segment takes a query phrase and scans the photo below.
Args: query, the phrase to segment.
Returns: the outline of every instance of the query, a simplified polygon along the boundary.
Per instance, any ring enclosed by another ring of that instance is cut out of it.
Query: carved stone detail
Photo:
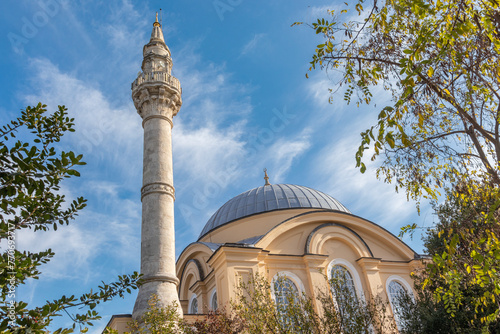
[[[140,93],[134,96],[134,105],[135,105],[139,115],[144,119],[154,115],[162,115],[171,118],[177,114],[180,109],[182,102],[180,95],[164,90],[156,88],[157,89],[150,89],[154,87],[146,87],[140,90]]]
[[[141,189],[141,202],[144,197],[145,196],[151,193],[163,193],[169,195],[175,200],[175,190],[173,186],[169,184],[160,182],[154,182],[156,183],[152,183],[144,185]]]
[[[180,282],[178,278],[174,276],[166,274],[162,275],[148,276],[142,277],[143,284],[149,282],[156,281],[172,283],[178,286]]]
[[[132,85],[132,97],[136,108],[139,114],[143,119],[146,117],[159,114],[171,118],[177,114],[182,104],[182,100],[181,96],[182,90],[179,81],[174,77],[163,71],[159,72],[145,73],[140,73],[139,76]]]

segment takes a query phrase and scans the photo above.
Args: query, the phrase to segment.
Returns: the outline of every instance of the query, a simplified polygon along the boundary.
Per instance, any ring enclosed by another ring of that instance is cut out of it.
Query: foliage
[[[487,309],[489,304],[498,302],[500,285],[498,261],[500,250],[497,229],[498,222],[497,211],[500,204],[500,61],[500,4],[493,0],[480,1],[458,0],[387,0],[382,4],[375,0],[368,10],[363,9],[364,1],[359,0],[354,7],[359,20],[341,20],[350,13],[348,9],[338,12],[330,11],[328,19],[319,19],[310,26],[325,40],[315,49],[310,69],[320,68],[336,72],[337,88],[345,87],[344,98],[349,104],[354,97],[358,105],[372,102],[372,91],[374,87],[385,89],[392,94],[392,104],[380,109],[377,122],[361,134],[361,144],[356,154],[357,165],[363,173],[366,169],[364,155],[369,148],[373,150],[372,160],[383,156],[383,161],[377,172],[379,177],[395,184],[396,190],[403,189],[409,198],[419,200],[423,197],[436,201],[444,193],[449,200],[459,199],[466,206],[481,206],[476,229],[463,228],[457,233],[456,229],[437,231],[444,247],[442,253],[433,255],[434,265],[427,282],[440,278],[446,283],[434,291],[436,299],[443,302],[452,317],[463,304],[460,286],[463,277],[468,276],[469,287],[481,292],[471,301],[479,314],[482,308]],[[465,249],[457,249],[460,240],[468,240],[480,230],[483,235]],[[462,267],[452,260],[460,255],[467,258],[468,265]],[[483,316],[481,321],[492,321],[499,313],[495,312]]]
[[[178,313],[178,305],[175,303],[162,307],[157,295],[152,295],[148,302],[148,311],[143,316],[140,321],[135,320],[129,323],[129,328],[132,330],[131,333],[146,333],[157,334],[178,333],[180,317]]]
[[[240,333],[243,328],[242,322],[239,318],[229,315],[224,309],[210,312],[203,320],[197,320],[193,323],[190,323],[180,317],[178,313],[178,304],[175,302],[164,307],[160,305],[158,295],[152,295],[148,302],[148,310],[143,316],[140,321],[136,320],[132,321],[128,325],[132,333],[149,333],[153,334],[157,333],[167,334],[171,333],[200,334],[209,334],[213,333],[222,334],[233,334]],[[107,328],[105,333],[110,334],[117,334],[117,331]]]
[[[55,333],[70,333],[79,323],[82,332],[86,331],[85,325],[92,325],[92,321],[100,318],[94,309],[97,304],[117,296],[121,297],[132,288],[136,288],[139,277],[137,273],[129,276],[119,276],[118,281],[110,284],[101,283],[97,291],[91,291],[78,298],[74,296],[63,296],[38,307],[28,308],[28,304],[22,301],[16,301],[16,290],[29,279],[38,279],[41,274],[39,267],[51,260],[55,253],[50,249],[36,253],[16,249],[16,232],[25,229],[37,231],[57,230],[58,225],[67,225],[85,205],[86,200],[81,197],[67,203],[64,195],[60,193],[61,181],[66,178],[80,176],[79,172],[74,168],[85,164],[82,160],[82,155],[77,155],[73,152],[58,152],[55,147],[65,133],[74,131],[73,119],[68,117],[65,107],[60,106],[56,112],[46,116],[46,106],[39,103],[36,107],[28,107],[20,113],[22,115],[0,129],[0,199],[0,241],[5,247],[1,254],[0,273],[1,304],[0,311],[0,331],[5,332],[21,333],[29,330],[34,333],[45,333],[53,318],[74,307],[84,308],[85,313],[70,315],[74,323],[72,328],[55,330]],[[14,140],[19,132],[32,137],[32,143],[17,140],[11,145],[9,141]]]
[[[370,297],[370,302],[366,302],[364,297],[359,298],[350,291],[343,282],[344,278],[340,277],[330,279],[324,287],[331,286],[323,290],[318,289],[316,302],[304,294],[300,295],[295,291],[288,289],[279,289],[285,285],[284,277],[279,277],[273,284],[273,290],[267,280],[258,274],[246,281],[240,281],[236,299],[231,303],[236,314],[244,321],[246,332],[250,333],[341,333],[395,333],[395,324],[393,318],[388,315],[387,303],[378,297]],[[276,293],[278,289],[282,294],[281,302],[276,302]]]
[[[184,333],[189,334],[210,334],[214,333],[221,334],[234,334],[241,333],[244,329],[244,321],[235,315],[228,312],[223,308],[219,310],[214,311],[210,311],[203,320],[196,320],[193,324],[183,323]]]
[[[263,276],[257,275],[254,277],[249,278],[248,282],[240,280],[236,293],[236,299],[232,302],[232,306],[236,314],[245,321],[245,326],[248,333],[317,333],[320,329],[320,320],[317,316],[312,301],[303,295],[298,295],[289,290],[284,293],[284,303],[280,305],[276,305],[270,283]],[[274,289],[279,289],[283,282],[281,281],[274,285]]]
[[[495,284],[497,272],[495,268],[499,268],[500,258],[496,255],[491,256],[488,238],[500,235],[500,226],[494,221],[485,217],[485,213],[489,210],[496,199],[486,198],[479,202],[473,202],[459,198],[453,197],[435,209],[439,220],[434,229],[430,230],[425,239],[425,245],[428,252],[435,255],[424,271],[415,275],[418,294],[417,302],[407,316],[409,327],[407,333],[495,333],[500,331],[500,322],[497,316],[500,302]],[[453,307],[453,317],[447,312],[445,306]],[[475,252],[475,256],[470,257],[471,249]],[[449,275],[450,271],[454,273],[451,281]],[[491,296],[483,299],[477,296]]]
[[[468,334],[499,333],[500,329],[498,322],[487,324],[480,322],[480,315],[476,314],[473,307],[469,304],[465,303],[458,309],[454,318],[447,312],[443,302],[438,302],[430,290],[417,290],[417,296],[415,300],[411,299],[408,295],[401,298],[401,302],[404,306],[400,315],[402,326],[400,333],[405,334]],[[472,300],[476,292],[469,290],[464,290],[464,300]]]
[[[296,290],[289,289],[285,277],[279,277],[273,282],[273,286],[263,277],[257,274],[246,282],[241,280],[236,292],[236,299],[231,302],[232,312],[227,312],[223,309],[211,312],[202,319],[191,323],[181,318],[177,312],[178,308],[175,302],[165,307],[160,306],[158,297],[153,295],[149,301],[149,308],[140,321],[134,321],[128,324],[132,333],[177,333],[196,334],[277,333],[281,334],[292,333],[312,334],[331,333],[361,333],[365,334],[377,333],[384,334],[397,333],[394,318],[389,315],[388,303],[383,301],[380,297],[371,297],[370,302],[366,302],[364,297],[353,296],[351,290],[347,289],[344,283],[345,277],[337,277],[325,282],[325,291],[317,290],[317,303],[304,294],[300,295]],[[116,330],[107,328],[105,333],[112,334],[117,334]],[[279,298],[276,291],[280,291]]]

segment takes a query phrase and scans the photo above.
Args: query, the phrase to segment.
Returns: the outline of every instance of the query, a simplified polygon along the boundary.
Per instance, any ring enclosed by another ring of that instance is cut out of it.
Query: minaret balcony
[[[152,72],[145,72],[147,73],[142,72],[138,75],[137,79],[133,81],[131,88],[134,90],[138,88],[141,84],[146,83],[152,83],[150,84],[159,83],[166,84],[172,88],[177,90],[181,94],[181,86],[179,80],[165,71],[154,71]]]

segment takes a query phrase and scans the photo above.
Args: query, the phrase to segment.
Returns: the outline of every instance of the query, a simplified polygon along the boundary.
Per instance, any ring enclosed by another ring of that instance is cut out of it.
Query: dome
[[[305,208],[326,209],[350,213],[350,211],[339,202],[332,197],[319,191],[303,186],[284,184],[274,184],[259,187],[249,190],[231,199],[218,209],[209,220],[201,232],[199,239],[213,230],[232,221],[255,214],[260,213],[286,209],[298,209]]]

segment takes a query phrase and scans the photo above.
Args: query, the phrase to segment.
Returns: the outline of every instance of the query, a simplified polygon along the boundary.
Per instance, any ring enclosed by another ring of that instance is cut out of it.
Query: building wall
[[[413,284],[410,274],[415,267],[421,264],[411,249],[390,233],[377,225],[355,216],[337,212],[319,212],[303,210],[297,215],[284,212],[269,212],[229,224],[222,230],[212,232],[211,239],[221,241],[222,237],[230,235],[233,229],[239,240],[256,236],[259,232],[265,235],[253,245],[233,244],[236,240],[233,235],[232,243],[223,245],[215,251],[199,243],[191,244],[181,255],[177,263],[178,276],[184,271],[180,286],[180,296],[185,314],[189,314],[190,301],[194,293],[198,297],[199,313],[206,313],[211,309],[210,302],[211,291],[216,288],[219,307],[228,307],[231,300],[236,297],[235,291],[240,279],[246,280],[257,272],[271,281],[277,273],[291,274],[308,295],[314,299],[319,289],[328,288],[325,276],[329,267],[336,263],[346,266],[352,273],[360,287],[360,293],[365,296],[379,296],[387,300],[386,287],[389,279],[398,279],[410,290]],[[197,266],[204,269],[206,273],[195,275],[195,266],[187,263],[194,259],[205,264]],[[188,277],[185,272],[192,272]],[[262,230],[267,225],[267,231]]]

